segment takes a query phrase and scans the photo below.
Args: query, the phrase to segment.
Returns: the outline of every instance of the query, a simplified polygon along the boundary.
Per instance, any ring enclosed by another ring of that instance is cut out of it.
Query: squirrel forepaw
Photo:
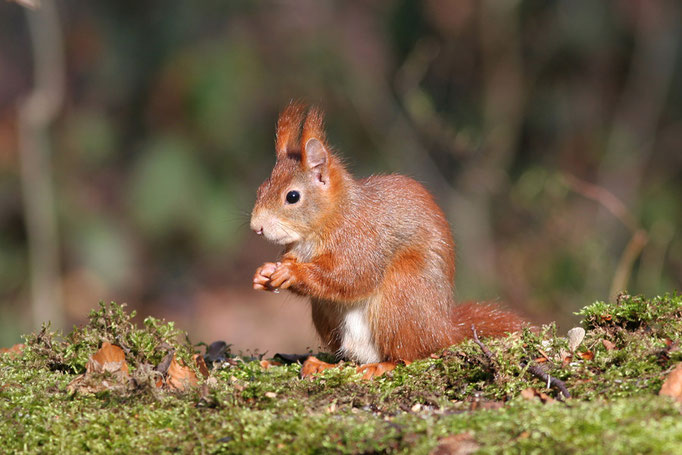
[[[277,264],[273,263],[266,263],[259,267],[256,271],[253,278],[253,288],[257,290],[270,290],[271,288],[269,284],[271,280],[271,277],[277,268]]]
[[[296,263],[289,261],[277,263],[275,271],[271,274],[270,279],[269,286],[274,289],[286,289],[288,288],[297,282],[295,271]]]

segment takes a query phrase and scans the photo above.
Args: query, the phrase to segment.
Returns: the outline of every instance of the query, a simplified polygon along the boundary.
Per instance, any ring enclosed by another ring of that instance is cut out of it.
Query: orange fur
[[[324,126],[324,115],[318,107],[312,107],[307,114],[302,130],[300,146],[302,151],[305,153],[305,146],[309,140],[315,138],[317,139],[326,145]]]
[[[467,303],[456,305],[453,298],[455,265],[454,244],[449,225],[443,213],[425,188],[410,178],[398,175],[377,176],[356,180],[345,169],[326,142],[321,111],[312,107],[303,120],[304,107],[291,103],[280,116],[277,131],[277,162],[271,176],[259,189],[251,223],[254,230],[285,246],[285,253],[280,263],[263,265],[254,278],[254,288],[259,289],[283,288],[311,298],[313,322],[322,340],[329,348],[350,359],[368,363],[417,359],[472,336],[472,324],[482,336],[498,336],[521,328],[523,320],[490,304]],[[285,196],[292,190],[300,193],[300,202],[288,203]]]
[[[306,110],[305,105],[299,102],[293,101],[289,104],[280,115],[277,123],[276,140],[276,151],[278,159],[287,155],[287,153],[297,149],[300,130],[302,121]]]

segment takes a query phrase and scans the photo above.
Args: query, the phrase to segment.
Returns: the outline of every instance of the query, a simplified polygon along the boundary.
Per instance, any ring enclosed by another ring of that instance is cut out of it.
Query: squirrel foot
[[[379,363],[372,363],[358,366],[356,371],[363,374],[362,380],[367,380],[382,376],[385,373],[392,370],[396,367],[396,362],[381,362]]]
[[[338,364],[333,364],[325,362],[320,360],[314,356],[309,356],[305,361],[302,366],[301,373],[301,378],[308,378],[315,374],[321,373],[325,370],[339,366]]]

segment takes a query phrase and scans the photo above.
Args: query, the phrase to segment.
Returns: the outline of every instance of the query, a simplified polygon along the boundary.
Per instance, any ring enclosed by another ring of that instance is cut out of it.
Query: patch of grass
[[[149,318],[141,328],[134,325],[122,306],[102,304],[91,313],[89,323],[62,337],[45,329],[27,338],[27,346],[20,355],[0,354],[0,453],[320,453],[429,453],[448,435],[468,433],[482,453],[602,453],[678,453],[682,443],[681,406],[657,393],[666,374],[682,359],[678,345],[682,326],[682,298],[673,295],[651,299],[623,296],[614,304],[598,302],[581,310],[587,332],[582,344],[572,353],[553,325],[500,338],[483,340],[495,357],[492,363],[472,340],[452,347],[429,358],[402,366],[374,381],[363,381],[351,363],[327,371],[311,380],[299,380],[300,364],[262,367],[257,360],[230,355],[229,361],[216,365],[208,379],[185,394],[142,388],[124,395],[110,391],[88,396],[67,393],[66,387],[104,340],[123,347],[131,370],[155,367],[172,350],[189,364],[195,348],[173,324]],[[541,365],[549,374],[565,381],[574,398],[548,403],[521,398],[520,391],[530,387],[556,398],[558,393],[527,372],[527,364]]]

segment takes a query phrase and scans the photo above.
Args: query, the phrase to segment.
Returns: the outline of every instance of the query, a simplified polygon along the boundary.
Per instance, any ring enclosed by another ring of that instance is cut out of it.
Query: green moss
[[[59,333],[49,331],[49,325],[45,325],[39,333],[26,336],[25,361],[39,365],[44,364],[51,369],[63,370],[75,373],[82,373],[89,358],[105,342],[118,345],[125,351],[127,360],[133,369],[143,365],[156,365],[171,351],[176,352],[179,357],[189,365],[194,350],[189,341],[185,332],[176,329],[173,322],[165,322],[152,317],[145,318],[143,328],[139,328],[132,321],[136,312],[127,313],[124,309],[125,305],[99,303],[99,309],[91,310],[88,323],[82,327],[77,327],[65,337]]]
[[[495,357],[492,362],[472,340],[449,348],[430,358],[402,366],[374,381],[363,381],[351,363],[327,371],[311,380],[299,380],[300,365],[262,367],[258,361],[236,357],[214,369],[208,381],[182,395],[145,388],[124,395],[111,391],[89,396],[68,394],[66,387],[104,340],[123,346],[131,369],[156,366],[168,352],[175,351],[188,361],[194,350],[184,334],[171,324],[149,318],[138,328],[120,305],[102,305],[91,313],[89,323],[62,337],[46,329],[27,338],[27,347],[20,356],[0,355],[0,453],[240,453],[429,453],[443,436],[469,432],[483,453],[632,453],[678,453],[682,442],[681,406],[656,394],[669,369],[682,359],[678,346],[682,303],[677,295],[658,298],[623,297],[613,304],[598,302],[582,310],[587,334],[575,353],[569,353],[567,339],[558,335],[553,325],[503,338],[483,340]],[[541,403],[539,399],[523,400],[519,391],[530,387],[556,398],[558,393],[526,370],[537,361],[551,375],[563,379],[574,397],[566,402]]]

